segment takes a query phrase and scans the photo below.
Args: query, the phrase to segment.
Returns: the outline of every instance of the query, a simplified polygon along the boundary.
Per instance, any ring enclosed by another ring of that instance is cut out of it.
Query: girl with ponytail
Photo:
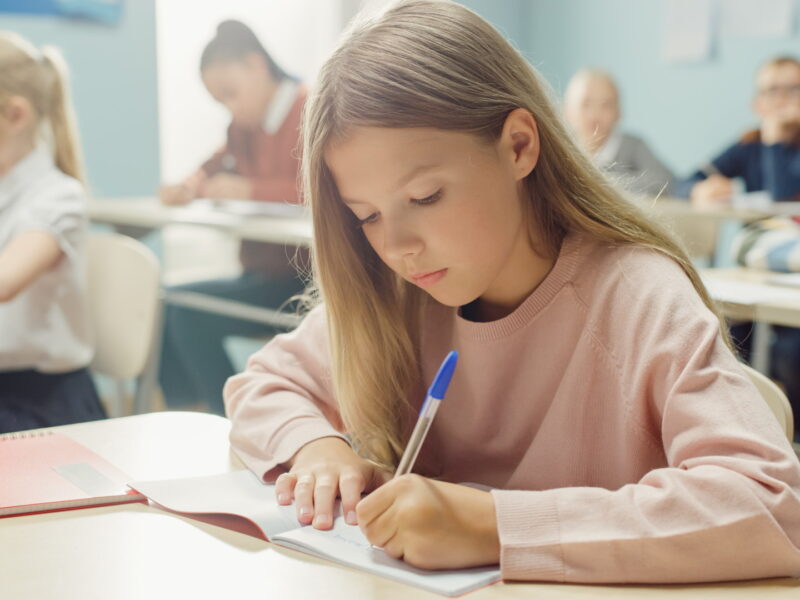
[[[301,113],[306,95],[305,87],[282,69],[267,51],[252,29],[240,21],[226,20],[219,24],[215,35],[206,45],[199,62],[201,78],[210,95],[230,112],[231,119],[224,145],[192,174],[176,185],[164,186],[160,191],[161,201],[169,205],[187,204],[196,198],[233,199],[295,204],[299,203],[298,184],[299,158],[297,151]],[[191,406],[221,414],[224,410],[221,397],[222,388],[227,378],[235,373],[223,343],[225,338],[232,335],[264,337],[274,333],[274,328],[259,323],[168,304],[165,315],[160,368],[160,383],[168,406],[175,408]],[[195,292],[278,310],[288,299],[303,291],[304,283],[290,257],[297,252],[297,262],[304,264],[305,253],[284,245],[244,240],[240,248],[241,274],[235,277],[192,282],[174,289]]]
[[[105,418],[87,367],[93,354],[86,310],[85,257],[87,229],[83,165],[66,76],[66,66],[55,48],[38,49],[13,32],[0,32],[0,433]]]

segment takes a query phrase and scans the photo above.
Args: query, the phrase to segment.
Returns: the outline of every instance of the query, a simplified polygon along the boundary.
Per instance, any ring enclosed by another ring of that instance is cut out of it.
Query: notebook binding
[[[28,432],[16,432],[12,433],[0,434],[0,441],[5,441],[21,439],[27,439],[32,438],[45,437],[53,434],[53,431],[32,431]]]

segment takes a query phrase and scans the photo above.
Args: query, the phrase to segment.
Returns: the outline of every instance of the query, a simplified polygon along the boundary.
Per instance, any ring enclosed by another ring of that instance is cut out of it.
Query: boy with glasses
[[[694,205],[700,207],[727,204],[733,191],[732,178],[742,177],[747,192],[768,191],[775,201],[800,200],[800,61],[794,57],[784,56],[769,60],[759,68],[756,78],[756,92],[752,102],[752,108],[761,121],[759,129],[746,133],[740,140],[695,173],[681,185],[681,191],[690,198]]]

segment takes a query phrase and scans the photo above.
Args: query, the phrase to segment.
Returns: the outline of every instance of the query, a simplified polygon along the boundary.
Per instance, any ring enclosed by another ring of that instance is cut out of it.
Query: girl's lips
[[[425,288],[433,285],[442,279],[446,275],[447,269],[442,269],[440,270],[411,276],[414,283],[420,287]]]

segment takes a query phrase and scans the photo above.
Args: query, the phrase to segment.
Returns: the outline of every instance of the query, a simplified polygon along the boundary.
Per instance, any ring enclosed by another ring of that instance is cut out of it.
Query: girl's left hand
[[[226,173],[219,173],[207,179],[201,186],[199,196],[212,199],[252,199],[252,185],[249,179],[238,175],[234,175]]]
[[[382,548],[393,557],[401,558],[413,566],[426,569],[452,569],[499,563],[500,551],[494,503],[491,493],[464,486],[431,480],[414,474],[409,474],[389,481],[360,501],[356,508],[359,525],[371,543]]]

